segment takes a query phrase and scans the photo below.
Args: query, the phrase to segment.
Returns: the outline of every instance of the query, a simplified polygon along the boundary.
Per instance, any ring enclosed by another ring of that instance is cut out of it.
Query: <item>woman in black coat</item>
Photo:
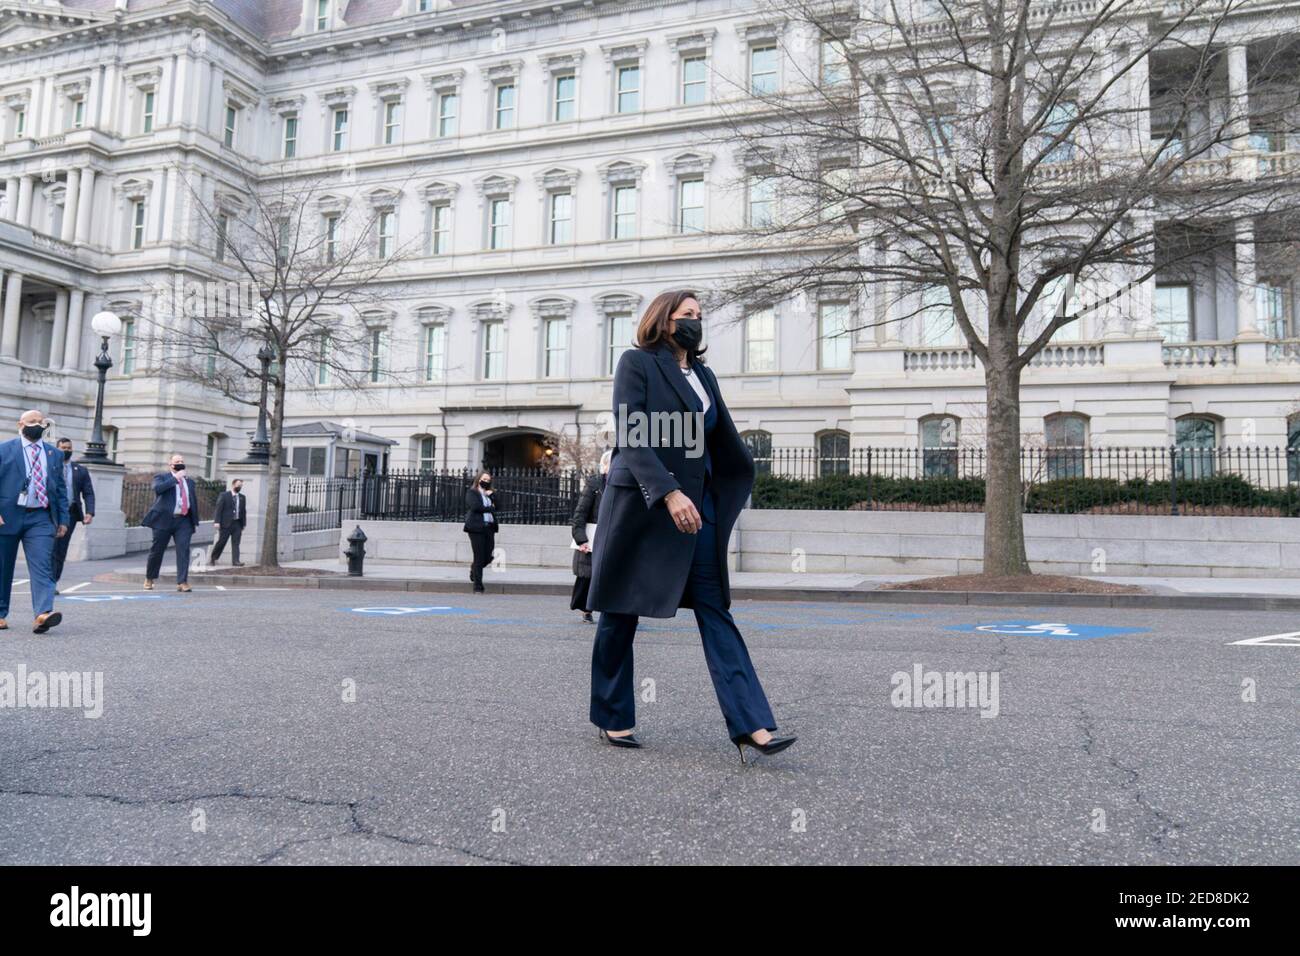
[[[588,609],[601,611],[593,652],[590,718],[606,741],[618,747],[636,747],[632,647],[639,616],[673,617],[680,606],[694,609],[710,673],[730,736],[744,761],[746,745],[765,753],[779,752],[794,742],[795,737],[773,737],[776,724],[742,637],[731,615],[726,553],[729,536],[754,484],[754,463],[722,400],[716,377],[701,360],[702,315],[696,294],[683,290],[657,295],[638,323],[637,347],[622,354],[614,377],[613,402],[617,440],[598,515]]]
[[[469,536],[473,554],[470,579],[473,583],[475,593],[481,593],[485,591],[482,581],[483,568],[491,563],[494,549],[495,534],[500,522],[496,514],[499,503],[492,487],[492,476],[486,471],[480,474],[473,485],[466,492],[467,513],[463,529]]]
[[[583,611],[582,620],[586,623],[595,623],[591,613],[586,609],[592,566],[592,542],[588,540],[587,527],[597,522],[599,503],[604,489],[604,477],[608,471],[612,453],[606,451],[600,461],[600,473],[588,478],[574,511],[571,523],[572,538],[576,548],[573,559],[573,571],[575,578],[571,599],[571,609]]]

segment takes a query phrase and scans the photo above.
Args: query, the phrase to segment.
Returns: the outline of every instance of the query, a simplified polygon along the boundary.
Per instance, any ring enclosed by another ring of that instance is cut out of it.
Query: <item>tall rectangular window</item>
[[[612,238],[617,239],[633,238],[636,233],[637,187],[632,185],[617,187],[614,192],[612,214],[613,218]]]
[[[775,93],[777,89],[777,47],[773,44],[751,47],[749,57],[750,71],[750,88],[752,93],[758,95]]]
[[[235,106],[228,104],[225,111],[224,144],[227,148],[233,148],[236,139],[239,111]]]
[[[393,145],[400,142],[402,109],[402,104],[400,100],[385,101],[384,110],[383,144],[388,145]]]
[[[1172,343],[1185,343],[1191,341],[1194,333],[1192,303],[1192,287],[1188,284],[1173,284],[1156,286],[1153,302],[1156,327],[1162,334],[1164,341]]]
[[[324,333],[319,337],[315,379],[318,386],[328,385],[330,381],[330,357],[331,343],[329,333]]]
[[[704,225],[704,182],[702,178],[680,179],[678,187],[678,231],[684,233],[703,231]]]
[[[1076,154],[1073,140],[1075,129],[1071,129],[1078,116],[1078,104],[1072,101],[1062,101],[1051,107],[1043,125],[1043,148],[1047,150],[1044,158],[1044,162],[1067,162],[1073,160]],[[1064,137],[1058,144],[1051,145],[1057,136]]]
[[[424,436],[419,439],[418,452],[418,469],[423,472],[432,472],[436,466],[436,440],[431,436]]]
[[[324,31],[329,29],[330,21],[330,4],[331,0],[316,0],[316,6],[315,23],[317,31]]]
[[[827,303],[819,304],[820,369],[847,369],[850,364],[849,305],[845,303]]]
[[[154,128],[155,106],[156,99],[154,91],[150,90],[145,92],[143,99],[142,116],[142,122],[141,127],[143,133],[152,133]]]
[[[503,377],[504,371],[504,324],[500,321],[486,321],[481,324],[482,344],[482,379],[487,380],[497,380]]]
[[[764,372],[776,370],[776,337],[774,308],[766,307],[749,314],[746,318],[744,330],[745,346],[745,372]]]
[[[445,367],[446,326],[442,324],[431,324],[424,327],[423,356],[423,377],[426,382],[436,382],[443,380],[443,371]]]
[[[749,223],[752,228],[770,228],[774,222],[776,197],[776,183],[773,177],[762,175],[753,175],[749,181]]]
[[[620,113],[637,112],[640,108],[641,76],[641,69],[639,65],[626,65],[617,68],[616,80],[617,84],[616,111]]]
[[[14,119],[14,132],[15,138],[20,138],[24,136],[26,132],[26,109],[16,109]]]
[[[450,92],[441,94],[438,99],[438,136],[447,137],[456,135],[458,130],[457,118],[459,96],[455,93]]]
[[[572,74],[556,76],[554,83],[554,101],[553,120],[558,121],[572,120],[576,114],[576,76]]]
[[[72,128],[79,129],[83,127],[85,119],[85,100],[81,97],[77,97],[72,100],[71,123]]]
[[[298,127],[299,121],[297,113],[292,113],[285,116],[283,122],[283,141],[282,158],[291,159],[296,157],[296,148],[298,137]]]
[[[451,208],[449,203],[437,203],[432,206],[431,215],[431,252],[435,255],[444,255],[450,251],[450,228]]]
[[[131,234],[131,249],[142,249],[145,240],[146,222],[146,203],[142,200],[136,200],[133,204]]]
[[[227,243],[229,228],[229,217],[225,215],[218,215],[216,222],[216,240],[214,254],[214,258],[219,262],[225,261]]]
[[[608,316],[607,325],[608,329],[607,340],[607,359],[606,374],[613,375],[617,367],[618,361],[622,354],[632,347],[633,329],[633,318],[631,313],[613,313]]]
[[[374,383],[379,383],[383,381],[384,375],[386,337],[384,329],[372,329],[370,333],[369,350],[369,382]]]
[[[345,108],[334,109],[333,116],[332,139],[332,151],[337,152],[344,151],[347,147],[347,141],[349,122],[349,110]]]
[[[123,375],[130,375],[135,371],[136,343],[135,319],[126,319],[122,325],[121,370]]]
[[[378,243],[378,254],[380,258],[386,258],[392,255],[395,247],[396,225],[396,213],[390,210],[386,210],[379,213],[377,221]]]
[[[516,88],[513,83],[506,83],[497,85],[495,92],[495,105],[494,128],[499,130],[513,128],[515,124],[515,114]]]
[[[827,38],[822,41],[821,48],[821,81],[823,85],[832,85],[844,82],[849,78],[849,70],[848,61],[845,53],[844,40]]]
[[[956,322],[955,313],[947,287],[938,285],[929,285],[921,292],[921,331],[920,340],[922,347],[936,347],[955,346],[960,343],[960,330]]]
[[[205,478],[211,479],[215,477],[215,467],[218,456],[218,447],[219,439],[217,435],[213,434],[208,434],[206,444],[204,458],[203,474]]]
[[[681,104],[686,105],[692,105],[702,103],[707,100],[707,58],[701,55],[683,58],[681,67],[682,71]]]
[[[571,243],[573,235],[573,197],[571,192],[557,192],[550,195],[550,217],[549,240],[551,244]]]
[[[325,254],[327,262],[334,262],[337,254],[338,236],[340,216],[335,215],[325,217]]]
[[[544,333],[543,375],[549,378],[565,376],[567,370],[567,322],[563,319],[554,318],[545,320]]]
[[[502,249],[509,247],[510,237],[511,215],[511,201],[507,198],[497,198],[490,201],[489,249]]]
[[[1294,330],[1293,314],[1294,306],[1292,283],[1289,278],[1265,279],[1259,287],[1257,307],[1258,325],[1269,339],[1284,339],[1292,337]]]

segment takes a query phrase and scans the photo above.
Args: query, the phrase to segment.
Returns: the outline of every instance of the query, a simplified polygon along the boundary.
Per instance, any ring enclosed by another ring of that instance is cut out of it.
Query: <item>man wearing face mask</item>
[[[196,494],[197,490],[194,480],[186,476],[184,457],[174,453],[170,458],[170,471],[155,475],[152,486],[157,499],[141,521],[142,525],[153,529],[153,540],[147,562],[145,589],[152,590],[160,572],[163,557],[169,542],[175,542],[177,575],[177,590],[188,594],[192,589],[188,583],[191,538],[199,523]]]
[[[57,584],[61,579],[70,543],[78,523],[90,526],[95,512],[95,499],[93,483],[89,470],[82,465],[72,461],[73,445],[69,438],[60,438],[56,444],[62,457],[62,468],[61,473],[67,493],[70,521],[67,534],[55,541],[53,573],[58,595]]]
[[[44,414],[36,409],[24,413],[18,423],[19,437],[0,443],[0,630],[8,630],[7,622],[19,544],[23,549],[30,585],[34,616],[33,633],[44,633],[61,622],[63,615],[53,610],[55,587],[53,568],[55,542],[66,535],[70,521],[66,488],[61,478],[62,457],[54,446],[41,440],[46,427]]]
[[[246,504],[245,497],[242,493],[242,481],[234,478],[229,491],[223,491],[217,502],[213,523],[218,537],[211,553],[209,564],[216,565],[228,541],[231,543],[232,567],[243,567],[240,557],[240,543],[243,529],[246,525]]]

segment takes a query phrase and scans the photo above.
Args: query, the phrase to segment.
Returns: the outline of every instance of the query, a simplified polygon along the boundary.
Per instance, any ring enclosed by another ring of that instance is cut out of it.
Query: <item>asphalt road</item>
[[[15,629],[0,635],[0,702],[4,672],[102,672],[102,717],[69,708],[0,708],[0,862],[7,863],[1171,863],[1300,864],[1300,646],[1229,645],[1231,641],[1300,629],[1294,613],[876,606],[746,602],[734,608],[781,727],[801,738],[791,750],[743,768],[725,733],[691,616],[645,622],[637,643],[637,680],[655,700],[639,704],[640,752],[602,745],[586,717],[591,634],[562,598],[252,590],[138,591],[92,582],[60,600],[67,622],[45,637],[28,633],[26,594],[16,595]],[[892,675],[924,671],[997,673],[996,717],[971,707],[899,707]],[[398,615],[355,611],[387,604],[450,609]],[[1094,635],[1088,626],[1141,629]]]

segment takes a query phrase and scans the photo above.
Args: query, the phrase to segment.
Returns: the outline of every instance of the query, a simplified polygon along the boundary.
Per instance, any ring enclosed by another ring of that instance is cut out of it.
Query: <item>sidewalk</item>
[[[1264,579],[1153,577],[1101,577],[1097,580],[1145,587],[1150,594],[1097,594],[960,592],[879,590],[882,584],[912,580],[933,575],[888,575],[731,572],[732,597],[737,600],[824,601],[903,604],[961,604],[1032,607],[1051,606],[1201,608],[1252,610],[1300,609],[1300,578]],[[308,573],[267,575],[223,573],[223,569],[190,573],[194,584],[416,592],[469,592],[468,568],[458,565],[389,565],[366,563],[364,577],[349,577],[339,560],[326,559],[285,564],[284,571],[336,572],[317,576]],[[574,578],[567,569],[516,567],[502,571],[486,570],[483,585],[493,593],[569,595]],[[99,578],[134,583],[144,581],[138,563],[111,562],[119,566]],[[175,577],[164,569],[162,581]]]

